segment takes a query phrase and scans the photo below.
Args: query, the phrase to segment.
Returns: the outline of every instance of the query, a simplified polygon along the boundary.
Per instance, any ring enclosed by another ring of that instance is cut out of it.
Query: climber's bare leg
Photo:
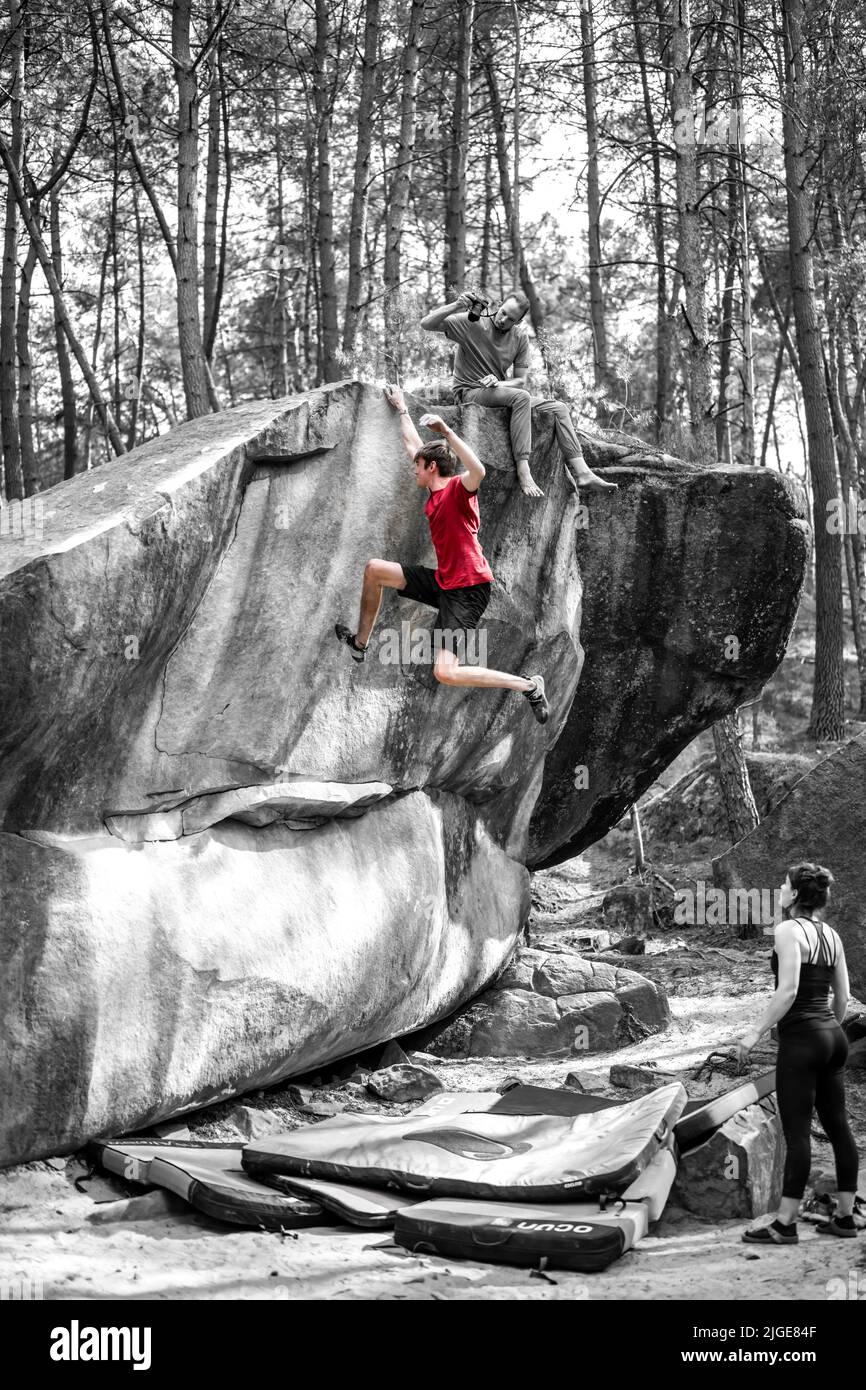
[[[537,498],[542,497],[544,493],[535,482],[530,471],[528,458],[519,458],[516,462],[516,470],[518,479],[522,492],[527,496]]]
[[[442,650],[437,654],[434,664],[434,677],[443,684],[461,687],[504,688],[526,693],[533,689],[533,679],[511,674],[480,666],[461,666],[456,655],[450,651]]]
[[[549,706],[546,695],[544,681],[541,676],[525,677],[478,666],[461,666],[458,657],[448,649],[438,651],[434,664],[434,677],[441,683],[452,687],[501,688],[513,690],[526,697],[534,717],[539,724],[545,724],[549,716]]]
[[[400,590],[406,587],[406,579],[401,565],[395,562],[390,562],[379,559],[370,559],[365,566],[361,596],[358,625],[355,635],[355,640],[358,647],[365,647],[368,643],[380,610],[383,594],[385,588]]]

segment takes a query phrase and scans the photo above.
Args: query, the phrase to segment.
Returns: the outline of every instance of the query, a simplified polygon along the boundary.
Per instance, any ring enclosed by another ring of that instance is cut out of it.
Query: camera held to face
[[[472,294],[470,304],[467,311],[467,317],[470,322],[478,322],[482,316],[488,314],[489,308],[489,300],[478,295]]]

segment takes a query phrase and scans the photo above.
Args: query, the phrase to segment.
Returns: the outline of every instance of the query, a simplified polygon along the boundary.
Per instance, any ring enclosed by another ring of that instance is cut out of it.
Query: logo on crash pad
[[[402,1135],[403,1140],[430,1144],[467,1159],[486,1161],[510,1158],[531,1151],[532,1145],[526,1142],[509,1143],[495,1140],[463,1129],[442,1129]]]

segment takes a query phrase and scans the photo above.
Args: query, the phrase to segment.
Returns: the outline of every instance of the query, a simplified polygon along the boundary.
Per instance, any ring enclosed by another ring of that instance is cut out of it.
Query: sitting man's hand
[[[500,383],[497,377],[492,373],[486,375],[480,379],[480,386],[487,388],[496,388]]]
[[[394,384],[386,384],[384,388],[384,393],[390,405],[397,410],[402,410],[406,408],[404,395],[401,386]]]
[[[425,414],[420,421],[420,425],[429,429],[437,433],[444,434],[448,431],[448,426],[440,416],[433,414]]]

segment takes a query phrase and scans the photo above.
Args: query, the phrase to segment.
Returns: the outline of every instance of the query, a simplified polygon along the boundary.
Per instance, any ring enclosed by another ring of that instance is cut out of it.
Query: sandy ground
[[[0,1174],[0,1294],[6,1281],[30,1280],[45,1299],[350,1300],[824,1300],[853,1292],[866,1302],[866,1231],[855,1241],[827,1240],[802,1221],[800,1246],[759,1251],[740,1242],[743,1220],[709,1224],[669,1209],[649,1237],[604,1273],[591,1275],[535,1271],[409,1254],[394,1245],[389,1234],[327,1226],[282,1235],[234,1229],[197,1215],[179,1199],[160,1193],[149,1199],[152,1215],[123,1221],[120,1200],[136,1190],[117,1179],[89,1177],[81,1155],[29,1165]],[[645,956],[623,962],[662,979],[670,995],[672,1022],[666,1033],[612,1053],[567,1062],[508,1059],[440,1062],[437,1069],[448,1090],[492,1090],[509,1075],[534,1084],[559,1085],[576,1069],[585,1083],[621,1095],[606,1084],[611,1061],[652,1062],[667,1070],[691,1069],[753,1019],[766,999],[768,942],[732,942],[730,932],[708,929],[660,933]],[[863,1072],[849,1074],[849,1105],[866,1181],[866,1080]],[[187,1117],[198,1137],[222,1133],[218,1111]],[[813,1172],[833,1170],[829,1146],[813,1141]],[[728,1081],[718,1074],[706,1087],[690,1088],[693,1095],[723,1089]],[[253,1104],[280,1104],[279,1088],[253,1098]],[[756,1058],[755,1071],[767,1066],[771,1053]],[[118,1214],[116,1219],[93,1223],[96,1214]],[[346,1108],[362,1108],[367,1103],[356,1098]],[[389,1113],[406,1113],[413,1107],[400,1105]],[[541,934],[550,940],[550,916]],[[341,1095],[325,1086],[324,1096]]]

